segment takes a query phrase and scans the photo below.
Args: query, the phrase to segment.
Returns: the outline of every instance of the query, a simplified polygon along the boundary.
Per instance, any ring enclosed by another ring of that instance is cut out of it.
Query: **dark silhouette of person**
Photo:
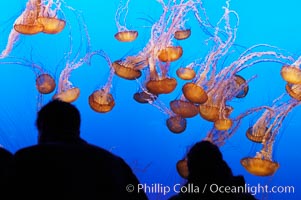
[[[169,200],[255,200],[255,197],[252,195],[242,190],[245,185],[245,181],[243,176],[234,176],[231,169],[228,165],[223,159],[223,157],[219,147],[208,141],[200,141],[193,145],[186,156],[187,161],[188,175],[184,188],[191,188],[188,190],[182,190],[177,194],[169,198]],[[241,188],[237,189],[239,185]]]
[[[132,200],[141,200],[148,199],[144,191],[138,191],[137,187],[139,183],[139,181],[128,164],[120,157],[100,147],[88,143],[80,137],[80,124],[81,120],[79,111],[74,105],[58,100],[52,100],[40,109],[37,116],[36,124],[38,131],[38,144],[18,150],[14,155],[15,178],[15,182],[17,186],[16,195],[22,199],[72,199],[89,200],[98,199],[115,200],[119,199]]]
[[[1,146],[0,147],[0,186],[1,196],[5,196],[3,197],[10,195],[10,191],[12,182],[11,176],[11,172],[13,155],[10,151]]]

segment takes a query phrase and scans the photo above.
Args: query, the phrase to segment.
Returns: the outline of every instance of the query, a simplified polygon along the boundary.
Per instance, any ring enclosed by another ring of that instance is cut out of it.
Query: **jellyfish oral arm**
[[[128,12],[128,7],[130,0],[126,0],[126,2],[124,6],[121,5],[122,0],[120,0],[120,4],[118,8],[117,9],[115,16],[115,20],[118,31],[119,32],[128,31],[128,29],[126,27],[125,19],[126,19]],[[123,20],[124,19],[123,25],[120,24],[121,14],[124,14]]]
[[[1,52],[0,59],[7,57],[10,53],[11,52],[14,45],[17,41],[18,41],[19,37],[20,34],[13,29],[12,29],[9,35],[8,41],[5,49]]]
[[[73,69],[71,69],[67,67],[61,72],[59,79],[58,92],[59,93],[60,93],[71,88],[72,87],[72,83],[69,81],[69,77],[72,70]]]

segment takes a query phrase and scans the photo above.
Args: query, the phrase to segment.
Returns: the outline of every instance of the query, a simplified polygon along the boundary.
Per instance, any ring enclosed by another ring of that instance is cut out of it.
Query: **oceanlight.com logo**
[[[283,186],[279,185],[277,186],[261,185],[260,183],[256,185],[254,185],[244,184],[246,185],[242,188],[246,189],[242,192],[247,193],[249,193],[253,195],[260,194],[258,193],[263,193],[286,194],[294,194],[295,192],[295,187],[293,186]],[[242,186],[238,186],[237,188],[241,187]]]
[[[206,184],[201,187],[197,185],[191,184],[184,185],[180,184],[176,184],[171,186],[158,183],[153,184],[140,184],[136,185],[129,184],[126,188],[127,192],[132,192],[136,189],[139,193],[143,191],[150,194],[154,193],[161,194],[165,195],[171,192],[176,193],[212,193],[229,194],[234,193],[232,194],[239,193],[248,193],[254,195],[266,193],[281,194],[295,194],[295,186],[279,186],[281,185],[275,186],[263,185],[259,184],[255,185],[246,184],[242,186],[227,186],[215,184]]]

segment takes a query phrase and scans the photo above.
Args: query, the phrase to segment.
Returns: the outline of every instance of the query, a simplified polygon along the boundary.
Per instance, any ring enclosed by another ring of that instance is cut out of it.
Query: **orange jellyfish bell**
[[[182,88],[183,95],[190,101],[194,103],[201,104],[205,103],[208,99],[208,96],[206,92],[202,87],[197,85],[194,83],[186,83]]]
[[[285,87],[287,93],[293,98],[299,101],[301,101],[301,84],[293,84],[287,83]]]
[[[236,98],[241,98],[245,97],[248,93],[249,89],[249,86],[247,85],[245,85],[238,93],[236,96]],[[239,75],[235,75],[234,78],[235,82],[237,85],[237,87],[239,87],[244,84],[246,84],[246,80],[241,76]]]
[[[183,50],[181,46],[170,46],[160,50],[158,54],[158,59],[163,62],[172,62],[177,60],[182,56],[183,52]]]
[[[279,167],[279,163],[271,161],[272,160],[267,160],[259,158],[246,157],[246,158],[241,159],[240,164],[250,173],[257,176],[270,176],[274,174],[278,169]]]
[[[160,80],[150,80],[146,83],[146,87],[149,92],[156,95],[161,94],[167,94],[173,92],[177,85],[177,83],[176,79],[172,78],[164,78]]]
[[[246,132],[246,137],[250,140],[256,143],[262,143],[263,140],[266,134],[266,131],[269,129],[266,127],[258,127],[255,131],[253,127],[250,127]]]
[[[36,87],[39,92],[43,94],[48,94],[54,91],[54,90],[56,86],[55,79],[54,81],[53,77],[48,74],[40,74],[36,79]]]
[[[281,75],[283,79],[289,83],[294,84],[301,84],[301,72],[300,68],[299,68],[295,66],[284,65],[281,70]]]
[[[42,32],[49,34],[56,34],[60,32],[64,29],[66,22],[63,20],[58,19],[54,17],[38,17],[37,20],[39,23],[43,25],[43,28]]]
[[[218,120],[214,121],[214,125],[215,129],[222,131],[224,131],[229,130],[232,126],[233,123],[231,119],[227,118],[223,118],[221,119],[216,119]]]
[[[182,68],[178,68],[176,72],[177,76],[183,80],[191,80],[196,76],[196,72],[193,69],[189,68],[184,68],[180,67]]]
[[[17,32],[21,34],[30,35],[36,34],[42,32],[44,27],[43,26],[42,24],[38,23],[35,23],[31,24],[14,24],[14,30]]]
[[[169,130],[174,133],[182,133],[186,128],[186,123],[187,125],[186,119],[178,115],[177,116],[173,116],[169,118],[166,120],[166,124]]]
[[[112,63],[112,67],[114,68],[115,74],[122,78],[129,80],[133,80],[138,79],[141,75],[142,74],[140,70],[137,70],[131,67],[129,67],[121,63],[121,61],[116,61]]]
[[[133,96],[134,100],[135,100],[140,103],[145,103],[154,102],[157,98],[159,96],[143,91],[141,92],[136,92]]]
[[[80,92],[79,88],[75,87],[74,87],[72,88],[71,88],[56,94],[53,97],[53,99],[58,99],[62,101],[70,103],[76,101],[79,96]]]
[[[191,34],[191,30],[190,29],[186,29],[184,30],[179,30],[174,33],[174,38],[176,38],[178,40],[183,40],[189,38]]]
[[[199,111],[202,118],[208,121],[213,122],[214,122],[219,119],[219,114],[220,108],[216,106],[212,105],[201,105],[203,104],[199,105]]]
[[[196,116],[198,113],[199,112],[198,107],[191,102],[180,100],[174,100],[170,102],[170,107],[171,109],[174,113],[179,115],[184,118],[190,118]]]
[[[109,93],[108,93],[103,90],[96,90],[98,91],[94,91],[89,97],[89,104],[91,108],[95,111],[100,113],[104,113],[108,112],[112,110],[115,104],[115,102],[113,96]]]
[[[129,42],[133,41],[137,38],[138,34],[138,32],[136,31],[121,31],[117,33],[114,36],[118,41],[123,42]]]
[[[187,164],[187,160],[185,159],[181,159],[183,160],[179,160],[176,164],[176,168],[179,175],[183,178],[187,179],[189,174],[188,166]]]

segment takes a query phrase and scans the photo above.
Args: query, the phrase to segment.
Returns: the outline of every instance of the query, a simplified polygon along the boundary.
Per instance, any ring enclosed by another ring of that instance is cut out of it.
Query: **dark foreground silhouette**
[[[11,175],[12,164],[13,154],[9,151],[6,149],[2,147],[0,147],[0,190],[1,194],[0,195],[4,198],[10,195],[11,185],[13,180],[12,180],[10,175]]]
[[[187,163],[188,173],[187,182],[183,187],[190,188],[190,192],[182,192],[169,198],[169,200],[255,200],[254,196],[248,193],[244,193],[242,190],[245,185],[245,181],[243,176],[234,176],[230,168],[224,160],[222,154],[217,146],[208,141],[202,141],[197,143],[191,148],[186,157]],[[241,190],[239,192],[239,185]]]
[[[38,113],[36,124],[38,131],[38,144],[21,149],[14,154],[14,185],[15,191],[13,195],[19,199],[68,199],[72,200],[79,199],[83,200],[104,199],[115,200],[119,199],[132,200],[143,200],[148,198],[143,191],[136,191],[139,181],[126,162],[121,157],[117,156],[102,148],[89,144],[80,137],[80,114],[77,108],[71,104],[57,100],[53,100],[44,106]]]

